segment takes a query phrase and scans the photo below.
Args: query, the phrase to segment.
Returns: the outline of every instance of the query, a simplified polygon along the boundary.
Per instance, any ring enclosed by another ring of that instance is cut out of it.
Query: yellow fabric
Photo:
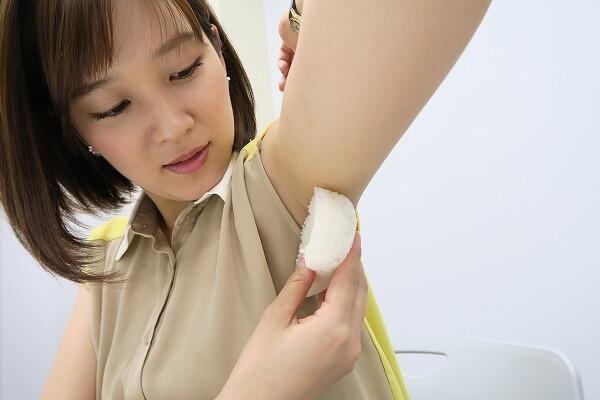
[[[90,241],[99,240],[107,242],[116,238],[123,236],[128,222],[128,216],[119,216],[111,219],[106,223],[102,225],[92,229],[88,235],[87,240]],[[92,271],[88,265],[84,265],[82,268],[83,272],[89,273]],[[89,288],[89,283],[83,283],[84,288]]]
[[[367,307],[365,321],[366,326],[376,346],[379,353],[395,399],[400,400],[410,400],[407,388],[403,380],[392,345],[379,310],[372,290],[367,278],[368,288],[368,294]]]
[[[395,399],[409,400],[408,391],[402,378],[393,347],[390,340],[377,304],[370,284],[367,278],[368,291],[367,306],[365,320],[365,324],[372,338],[379,353],[393,394]],[[360,219],[358,210],[356,210],[358,225],[358,232],[360,232]]]
[[[368,331],[377,349],[395,400],[409,400],[408,392],[400,371],[392,344],[390,340],[373,293],[367,278],[368,290],[367,308],[364,321]],[[244,147],[248,152],[248,159],[251,159],[258,151],[258,143],[265,135],[269,127],[274,121],[272,121],[259,135]],[[357,221],[357,231],[360,231],[360,219],[358,211],[356,209]]]
[[[88,241],[97,240],[110,241],[123,235],[128,222],[128,216],[119,216],[114,218],[113,218],[106,223],[102,225],[91,230],[88,236]]]

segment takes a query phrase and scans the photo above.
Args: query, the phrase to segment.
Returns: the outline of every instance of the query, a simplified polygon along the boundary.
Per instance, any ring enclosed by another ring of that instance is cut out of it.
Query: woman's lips
[[[188,174],[195,171],[205,164],[208,154],[210,141],[202,150],[198,151],[187,160],[166,165],[164,167],[173,172],[180,174]]]
[[[195,155],[204,147],[198,147],[180,156],[173,160],[169,163],[165,164],[166,165],[176,164],[176,163],[188,160],[190,158],[194,155]]]

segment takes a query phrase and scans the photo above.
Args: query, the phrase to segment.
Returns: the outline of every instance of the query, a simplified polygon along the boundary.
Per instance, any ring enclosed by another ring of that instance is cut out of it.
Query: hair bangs
[[[40,2],[38,11],[38,32],[49,32],[52,37],[38,38],[38,43],[54,44],[54,46],[40,46],[41,61],[44,69],[49,91],[54,104],[52,108],[55,114],[68,114],[68,106],[70,101],[79,95],[86,82],[105,75],[113,64],[115,56],[114,41],[114,0],[101,0],[89,1],[73,0],[61,2]],[[186,0],[173,0],[161,1],[156,0],[143,3],[156,20],[160,28],[161,38],[166,41],[166,34],[170,27],[178,33],[191,28],[199,42],[205,44],[203,30],[194,10]],[[201,6],[199,10],[208,21],[210,17],[210,11]],[[54,21],[61,21],[57,25]]]

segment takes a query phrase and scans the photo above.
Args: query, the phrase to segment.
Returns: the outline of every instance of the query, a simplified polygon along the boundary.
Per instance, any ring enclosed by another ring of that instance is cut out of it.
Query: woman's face
[[[72,101],[70,105],[73,125],[85,141],[123,175],[144,189],[155,202],[174,200],[187,201],[196,199],[219,182],[230,160],[234,136],[234,121],[224,60],[220,51],[215,50],[205,35],[206,47],[191,35],[169,51],[154,57],[154,53],[177,32],[174,26],[164,26],[168,18],[158,19],[156,14],[140,0],[115,1],[114,22],[114,61],[107,75],[96,79],[111,79],[107,83]],[[207,158],[201,167],[190,173],[184,174],[175,172],[164,166],[181,155],[208,144]],[[179,16],[180,32],[193,32],[184,18]]]

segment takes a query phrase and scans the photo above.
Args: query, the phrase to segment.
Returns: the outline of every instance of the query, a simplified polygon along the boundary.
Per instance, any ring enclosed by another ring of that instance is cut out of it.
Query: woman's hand
[[[280,19],[278,26],[279,33],[282,40],[277,62],[278,67],[282,74],[282,76],[279,82],[279,90],[283,92],[288,73],[293,60],[298,40],[298,33],[293,31],[290,26],[288,16],[289,11],[287,8]],[[300,5],[298,1],[296,3],[297,7]]]
[[[360,237],[357,233],[349,254],[337,269],[327,289],[322,297],[323,301],[314,315],[299,319],[297,313],[315,277],[315,272],[302,266],[293,273],[277,297],[267,308],[252,335],[245,346],[219,398],[225,400],[237,398],[254,399],[278,399],[303,400],[316,398],[342,377],[352,371],[361,351],[361,334],[365,313],[367,294],[367,286],[360,258],[361,251]]]
[[[282,42],[278,57],[278,62],[277,60],[279,70],[281,71],[282,75],[278,84],[280,91],[284,92],[285,85],[290,67],[294,57],[294,50],[287,46],[285,42]]]

